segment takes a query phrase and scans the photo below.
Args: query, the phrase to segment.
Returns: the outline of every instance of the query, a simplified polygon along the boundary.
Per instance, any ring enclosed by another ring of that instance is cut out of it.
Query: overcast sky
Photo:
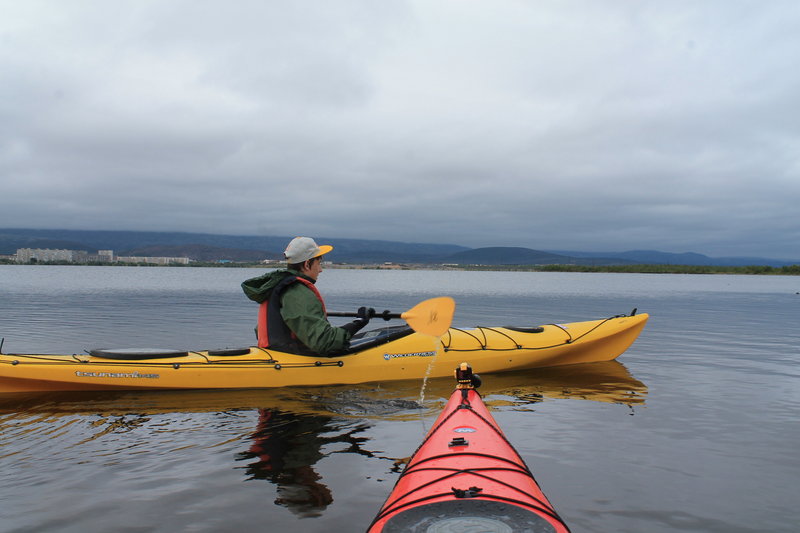
[[[638,249],[798,259],[800,247],[800,1],[501,0],[150,1],[0,0],[0,227],[145,230],[380,239],[480,246],[518,246],[550,250],[615,251]]]

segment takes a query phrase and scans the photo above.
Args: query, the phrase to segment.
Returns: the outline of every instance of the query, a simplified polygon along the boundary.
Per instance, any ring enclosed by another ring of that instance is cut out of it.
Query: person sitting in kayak
[[[341,327],[335,327],[328,322],[324,302],[314,283],[322,271],[321,258],[334,248],[329,245],[319,246],[313,239],[306,237],[296,237],[289,244],[284,252],[288,267],[242,282],[242,289],[248,298],[260,304],[257,333],[259,347],[306,355],[330,355],[348,348],[350,338],[368,323],[372,313],[365,306],[358,309],[358,319]]]

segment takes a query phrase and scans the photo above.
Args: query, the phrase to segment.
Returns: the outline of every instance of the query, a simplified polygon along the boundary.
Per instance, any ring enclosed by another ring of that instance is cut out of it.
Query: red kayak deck
[[[471,531],[478,527],[480,531],[499,532],[568,533],[569,529],[542,492],[528,467],[513,447],[488,411],[477,391],[469,387],[455,391],[423,442],[414,454],[398,480],[391,494],[370,527],[369,532],[397,532],[414,533],[456,531]]]

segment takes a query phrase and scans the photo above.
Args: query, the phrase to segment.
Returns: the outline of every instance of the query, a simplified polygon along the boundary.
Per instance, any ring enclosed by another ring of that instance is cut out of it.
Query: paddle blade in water
[[[421,302],[411,309],[401,314],[401,316],[408,324],[413,329],[417,332],[438,337],[443,335],[449,328],[452,322],[455,309],[455,301],[449,297],[438,297]]]

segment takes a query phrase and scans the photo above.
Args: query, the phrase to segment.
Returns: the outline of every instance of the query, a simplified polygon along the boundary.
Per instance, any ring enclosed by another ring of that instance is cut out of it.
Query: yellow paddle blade
[[[455,301],[450,297],[439,297],[423,301],[412,308],[402,313],[401,316],[408,324],[411,328],[417,332],[437,337],[444,335],[448,330],[452,322],[455,309]]]

